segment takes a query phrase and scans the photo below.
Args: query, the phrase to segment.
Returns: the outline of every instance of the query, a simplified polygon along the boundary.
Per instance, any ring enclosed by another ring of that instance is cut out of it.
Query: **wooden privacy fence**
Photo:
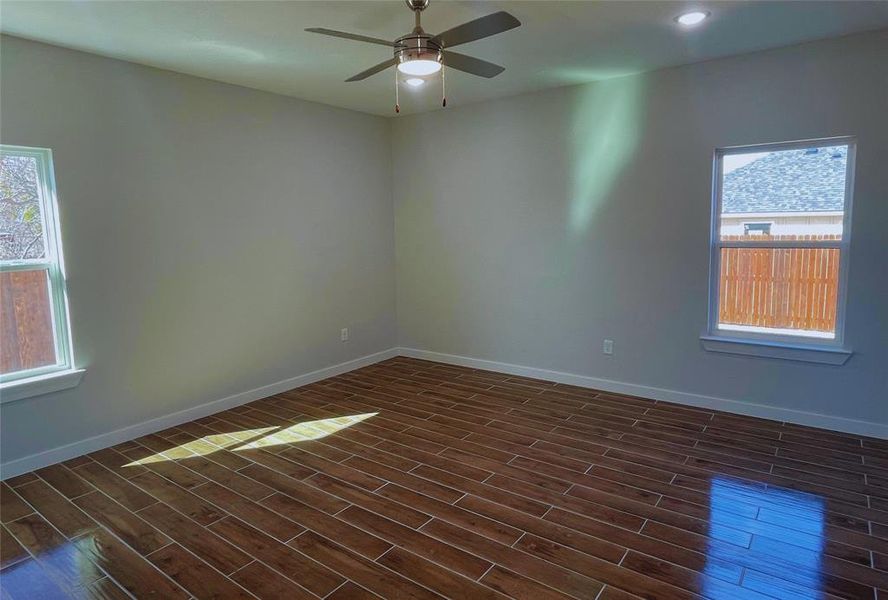
[[[6,373],[53,364],[56,360],[55,354],[51,308],[48,290],[46,270],[35,270],[31,271],[0,272],[0,373]]]
[[[719,323],[776,328],[799,329],[813,331],[834,332],[836,323],[840,250],[836,248],[721,248],[721,271],[719,285]],[[749,241],[747,236],[724,236],[723,241],[735,239]],[[837,239],[838,236],[821,236],[815,239]],[[813,235],[801,237],[789,239],[813,239]],[[765,239],[788,239],[782,236]]]

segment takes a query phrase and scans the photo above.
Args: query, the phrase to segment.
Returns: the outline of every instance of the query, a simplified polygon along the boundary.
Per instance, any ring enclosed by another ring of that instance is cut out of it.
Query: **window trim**
[[[35,375],[6,382],[0,387],[0,404],[5,404],[32,397],[75,387],[80,383],[86,369],[70,369],[53,371],[39,375]]]
[[[25,259],[3,262],[0,266],[2,272],[46,270],[48,275],[55,351],[57,360],[55,364],[0,375],[0,391],[4,397],[2,401],[7,401],[7,396],[23,397],[13,392],[13,388],[24,388],[27,380],[43,380],[50,375],[77,371],[74,366],[73,350],[71,342],[65,271],[58,211],[58,205],[51,149],[1,144],[0,151],[34,158],[37,164],[41,214],[44,228],[45,254],[42,259]]]
[[[830,364],[843,364],[852,352],[845,347],[845,322],[847,299],[854,179],[856,160],[856,136],[835,137],[716,148],[713,155],[713,167],[710,233],[709,297],[707,331],[701,338],[705,349],[718,352],[727,352],[799,360],[797,351],[812,352],[818,357],[825,351],[833,351],[845,358],[839,363],[828,360]],[[848,148],[846,163],[845,195],[842,240],[810,241],[768,241],[766,247],[789,247],[794,248],[817,247],[837,248],[840,252],[835,335],[832,339],[798,335],[783,335],[753,332],[734,332],[718,328],[719,312],[720,250],[724,247],[745,247],[762,248],[762,241],[721,241],[719,230],[722,198],[723,158],[727,155],[832,146],[845,144]]]
[[[757,340],[704,335],[700,337],[703,348],[708,351],[735,355],[782,359],[795,361],[842,366],[853,354],[851,350],[814,344],[804,344],[800,342],[789,343],[769,340]]]

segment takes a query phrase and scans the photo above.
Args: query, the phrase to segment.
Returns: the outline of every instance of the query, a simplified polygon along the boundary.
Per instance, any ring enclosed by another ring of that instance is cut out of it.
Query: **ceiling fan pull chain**
[[[447,104],[446,97],[445,71],[443,64],[441,68],[442,92],[442,107],[446,108]]]
[[[396,97],[395,112],[400,113],[399,99],[398,78],[398,72],[397,67],[394,71],[395,93]]]

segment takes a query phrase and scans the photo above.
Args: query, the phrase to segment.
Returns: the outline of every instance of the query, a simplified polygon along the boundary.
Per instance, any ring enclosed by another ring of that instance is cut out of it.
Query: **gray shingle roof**
[[[725,175],[723,180],[722,203],[722,213],[762,213],[787,212],[842,211],[844,206],[845,178],[847,154],[847,146],[826,147],[772,152]]]

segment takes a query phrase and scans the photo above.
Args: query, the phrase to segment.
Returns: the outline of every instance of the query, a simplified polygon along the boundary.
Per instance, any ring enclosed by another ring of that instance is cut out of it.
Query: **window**
[[[13,388],[30,379],[40,379],[57,372],[73,371],[65,294],[64,276],[52,166],[51,151],[44,149],[1,145],[0,150],[0,393],[5,401],[11,399]]]
[[[709,338],[715,338],[835,348],[841,346],[848,252],[852,181],[855,147],[852,138],[838,138],[716,150],[711,252]]]
[[[771,229],[771,223],[744,223],[744,235],[770,235]]]

